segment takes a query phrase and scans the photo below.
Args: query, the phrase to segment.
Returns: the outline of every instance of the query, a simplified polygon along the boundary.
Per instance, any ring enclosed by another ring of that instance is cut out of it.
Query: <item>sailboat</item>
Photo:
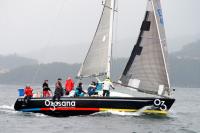
[[[146,13],[142,24],[137,42],[132,51],[131,55],[119,81],[114,84],[121,86],[120,89],[129,88],[133,90],[135,94],[137,92],[142,94],[142,96],[128,96],[122,95],[106,97],[99,96],[95,97],[61,97],[60,101],[52,101],[52,98],[32,98],[28,103],[22,98],[18,98],[14,107],[17,111],[41,113],[53,116],[63,116],[86,115],[99,112],[107,112],[111,111],[126,112],[136,112],[143,109],[143,113],[154,114],[166,114],[173,104],[175,100],[171,95],[170,82],[167,67],[167,49],[165,32],[162,12],[160,0],[148,0]],[[88,78],[111,77],[111,64],[112,56],[113,34],[113,26],[116,0],[106,0],[103,4],[103,11],[96,31],[93,40],[79,71],[77,77],[80,79]]]

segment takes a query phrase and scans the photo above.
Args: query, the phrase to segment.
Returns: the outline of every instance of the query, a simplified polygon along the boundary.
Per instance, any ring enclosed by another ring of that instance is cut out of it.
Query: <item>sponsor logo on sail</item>
[[[160,24],[164,25],[163,15],[162,14],[162,10],[161,9],[157,9],[157,12],[160,19]]]

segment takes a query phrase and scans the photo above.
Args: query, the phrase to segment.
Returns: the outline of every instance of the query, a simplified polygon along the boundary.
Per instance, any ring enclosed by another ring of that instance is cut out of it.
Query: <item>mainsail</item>
[[[140,31],[140,33],[136,44],[133,49],[132,53],[127,64],[123,73],[120,79],[121,84],[130,87],[132,87],[146,93],[164,95],[164,92],[169,92],[170,85],[169,80],[167,69],[167,64],[166,60],[167,56],[167,49],[165,33],[164,24],[161,6],[160,0],[148,0],[147,9]]]
[[[106,0],[104,4],[103,3],[104,6],[103,10],[97,29],[90,47],[86,57],[82,65],[78,74],[78,76],[79,78],[92,76],[99,76],[106,75],[110,77],[110,67],[111,57],[113,29],[114,10],[115,6],[115,0]]]

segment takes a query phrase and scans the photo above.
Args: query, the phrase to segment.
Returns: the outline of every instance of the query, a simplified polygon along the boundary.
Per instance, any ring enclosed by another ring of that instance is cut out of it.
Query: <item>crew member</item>
[[[74,81],[70,78],[72,77],[68,77],[65,84],[66,94],[66,95],[70,95],[68,94],[73,90],[74,86]]]
[[[90,96],[95,95],[96,87],[96,82],[93,81],[89,86],[88,89],[88,95]]]
[[[48,80],[44,80],[43,87],[43,97],[50,97],[51,96],[50,91],[51,93],[51,89],[50,89],[48,84]]]
[[[24,89],[25,99],[27,103],[33,96],[33,89],[29,86],[31,85],[26,85],[26,87]]]
[[[77,87],[76,88],[75,92],[75,96],[80,97],[80,96],[84,96],[84,94],[87,94],[83,91],[82,84],[83,83],[79,82]]]
[[[110,96],[110,88],[115,89],[109,77],[107,77],[103,82],[103,96],[108,96],[106,97]]]
[[[61,96],[63,96],[63,90],[62,83],[62,79],[60,78],[58,78],[56,83],[55,86],[55,90],[53,98],[53,102],[54,101],[56,100],[56,97],[59,102]]]

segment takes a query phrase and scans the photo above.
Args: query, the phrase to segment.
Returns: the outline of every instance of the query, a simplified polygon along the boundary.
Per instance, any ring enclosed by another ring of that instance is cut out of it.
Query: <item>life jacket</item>
[[[33,96],[33,92],[32,91],[34,90],[30,87],[26,87],[24,90],[25,95],[28,96]]]

